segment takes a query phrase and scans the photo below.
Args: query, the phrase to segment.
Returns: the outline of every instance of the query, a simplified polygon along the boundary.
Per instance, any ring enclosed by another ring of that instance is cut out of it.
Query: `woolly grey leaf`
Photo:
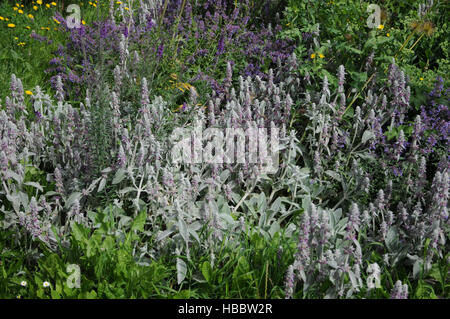
[[[39,183],[33,182],[27,182],[23,184],[37,188],[39,191],[43,192],[43,188],[42,187]]]
[[[120,183],[125,178],[126,170],[125,168],[119,168],[116,173],[112,182],[113,185]]]
[[[183,238],[186,243],[190,242],[189,241],[189,238],[188,229],[185,221],[181,218],[179,218],[178,223],[179,230],[180,234]]]
[[[106,178],[102,178],[101,182],[100,180],[99,186],[97,192],[101,192],[104,188],[106,184]]]
[[[185,262],[180,258],[177,258],[176,264],[177,272],[177,281],[178,285],[182,283],[186,276],[187,271],[187,267]]]
[[[364,144],[369,140],[375,137],[374,133],[368,130],[366,130],[363,134],[361,143]]]

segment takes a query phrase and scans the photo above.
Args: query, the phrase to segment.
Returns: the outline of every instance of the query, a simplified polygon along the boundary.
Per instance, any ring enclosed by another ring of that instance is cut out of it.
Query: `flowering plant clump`
[[[278,1],[92,1],[84,3],[82,21],[76,29],[52,2],[37,1],[31,19],[21,3],[9,10],[28,19],[39,20],[42,9],[49,11],[61,37],[25,28],[31,39],[30,51],[42,46],[53,48],[53,54],[40,57],[47,81],[35,86],[22,68],[13,69],[7,89],[0,86],[0,229],[0,297],[16,298],[201,298],[389,298],[393,299],[449,297],[450,223],[448,210],[449,174],[449,91],[446,79],[437,75],[427,93],[421,95],[399,57],[381,58],[373,47],[353,48],[353,53],[367,49],[368,58],[352,60],[361,67],[357,73],[331,44],[320,44],[321,34],[331,35],[344,27],[334,20],[335,31],[308,25],[298,35],[291,29],[282,31],[280,13],[305,18],[299,9],[320,12],[316,19],[325,19],[335,1],[303,7],[302,1]],[[383,18],[367,35],[358,24],[357,36],[379,39],[387,31],[398,37],[389,19]],[[433,0],[419,6],[419,16],[424,19],[434,7]],[[333,41],[341,48],[353,39],[339,33]],[[301,47],[294,50],[294,43],[282,37],[301,37]],[[20,26],[10,27],[1,18],[0,27],[14,33]],[[349,13],[358,10],[350,0]]]

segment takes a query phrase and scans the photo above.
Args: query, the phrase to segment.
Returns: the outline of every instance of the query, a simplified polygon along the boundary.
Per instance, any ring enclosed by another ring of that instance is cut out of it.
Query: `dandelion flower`
[[[43,1],[41,0],[37,0],[36,2],[37,4],[42,5]]]
[[[28,14],[28,16],[30,19],[34,19],[34,16],[32,14]]]
[[[321,52],[319,55],[319,58],[323,59],[325,57]]]
[[[422,77],[420,77],[420,81],[423,81],[425,79]]]
[[[25,94],[29,95],[33,95],[33,92],[28,90],[24,92],[26,93]],[[22,41],[22,43],[23,43],[23,42]]]
[[[10,22],[7,26],[7,27],[12,28],[16,27],[15,26],[15,24],[11,23]]]
[[[23,14],[24,13],[23,10],[18,10],[18,13]]]
[[[33,6],[33,8],[36,12],[38,9],[38,7],[37,6]]]
[[[81,21],[84,26],[85,24],[87,23],[83,20]]]
[[[56,24],[60,24],[60,23],[56,18],[52,19],[54,20],[54,22],[58,23]]]
[[[0,20],[3,21],[4,19],[4,17],[0,16]]]
[[[13,7],[13,10],[16,11],[19,9],[17,7]]]
[[[43,287],[46,288],[50,286],[50,283],[46,281],[44,282],[43,283]]]
[[[24,28],[29,29],[30,29],[30,26],[27,26]]]
[[[27,282],[26,281],[22,281],[20,284],[21,286],[26,287],[27,286]]]
[[[55,6],[58,5],[54,2],[51,2],[52,7],[53,6]]]
[[[120,4],[119,5],[123,3],[121,1],[117,1],[116,4]]]
[[[310,55],[311,59],[315,59],[316,55],[315,53],[314,53]]]
[[[50,8],[50,4],[46,4],[46,7],[49,8]]]
[[[380,30],[383,30],[384,29],[384,25],[380,24],[377,28]]]
[[[389,37],[390,37],[390,33],[387,33],[386,36]]]

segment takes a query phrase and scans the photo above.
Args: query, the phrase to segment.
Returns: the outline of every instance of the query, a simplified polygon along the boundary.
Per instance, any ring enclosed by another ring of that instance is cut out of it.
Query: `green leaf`
[[[212,272],[212,268],[209,262],[208,261],[204,261],[201,267],[201,271],[204,277],[208,283],[211,283]]]
[[[139,213],[139,214],[135,219],[131,227],[131,230],[136,231],[140,231],[141,233],[144,229],[145,224],[147,216],[147,212],[144,210]]]

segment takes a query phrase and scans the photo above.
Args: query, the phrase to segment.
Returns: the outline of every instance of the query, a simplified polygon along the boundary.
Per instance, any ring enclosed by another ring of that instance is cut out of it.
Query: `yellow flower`
[[[50,28],[48,27],[45,28],[47,29],[45,30],[50,31]]]
[[[13,10],[16,11],[19,9],[17,7],[13,7]]]
[[[129,8],[128,7],[124,7],[125,10],[129,10]]]
[[[28,14],[28,16],[31,20],[32,19],[35,17],[31,14]]]
[[[30,29],[30,27],[28,26],[24,27],[27,29]]]
[[[33,95],[33,92],[28,90],[24,92],[26,93],[24,94],[29,95]]]
[[[57,4],[55,2],[51,2],[51,5],[56,6]]]
[[[18,40],[18,37],[14,37],[15,40]]]
[[[425,79],[422,77],[420,77],[420,81],[423,81]]]
[[[36,0],[37,4],[42,5],[43,1],[41,0],[37,0],[37,2]]]
[[[87,23],[83,20],[81,21],[84,26],[85,24]]]
[[[60,23],[55,17],[54,20],[57,24],[61,24]]]
[[[389,37],[390,37],[390,33],[387,33],[386,36]]]
[[[5,19],[1,16],[0,15],[0,20],[4,21],[3,20]]]
[[[15,26],[15,24],[11,23],[7,25],[7,27],[12,28],[16,27]]]
[[[316,54],[314,53],[310,55],[311,59],[315,59],[316,58]]]
[[[46,7],[49,8],[50,8],[50,4],[46,4]]]
[[[116,4],[120,4],[119,5],[123,3],[121,1],[117,1]]]
[[[38,7],[37,6],[33,6],[33,8],[36,12],[38,9]]]
[[[384,29],[384,25],[380,24],[382,25],[380,25],[377,27],[379,30],[383,30]]]
[[[323,59],[325,57],[321,52],[319,55],[319,58]]]
[[[23,14],[23,10],[18,10],[18,13]]]

